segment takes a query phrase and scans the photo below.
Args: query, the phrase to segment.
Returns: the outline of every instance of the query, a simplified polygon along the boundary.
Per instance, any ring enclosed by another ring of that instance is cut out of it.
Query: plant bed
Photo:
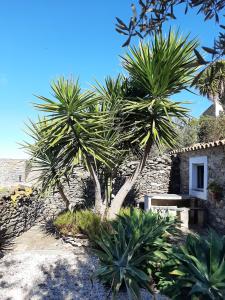
[[[223,190],[222,186],[217,183],[216,181],[212,181],[208,186],[208,189],[211,196],[211,200],[214,202],[217,202],[221,200],[223,195],[222,196]]]
[[[75,237],[78,235],[86,236],[91,239],[98,235],[100,227],[101,221],[100,216],[96,215],[93,211],[89,210],[80,210],[72,212],[68,211],[61,214],[53,221],[53,225],[57,228],[61,235],[66,236]]]
[[[60,214],[54,219],[46,221],[44,226],[46,231],[51,234],[61,239],[65,242],[75,247],[92,247],[92,242],[99,233],[100,228],[100,224],[102,224],[100,217],[90,210],[79,210],[73,212],[67,211]]]
[[[177,221],[170,217],[163,217],[156,213],[127,208],[122,210],[115,220],[104,222],[91,211],[66,212],[58,216],[53,222],[61,239],[74,247],[84,247],[91,256],[95,257],[97,264],[92,280],[99,279],[109,294],[118,297],[115,299],[123,299],[124,295],[130,299],[152,299],[154,294],[157,299],[193,299],[200,300],[225,299],[225,274],[224,270],[225,260],[225,249],[224,238],[213,231],[205,232],[203,237],[196,234],[188,234],[187,239],[179,240],[183,235],[177,227]],[[208,258],[209,252],[211,257],[213,261]]]

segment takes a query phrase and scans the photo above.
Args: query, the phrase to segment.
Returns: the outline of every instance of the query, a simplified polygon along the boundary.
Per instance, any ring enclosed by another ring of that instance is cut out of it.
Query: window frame
[[[201,199],[206,200],[207,200],[207,195],[208,195],[207,191],[208,175],[208,160],[207,156],[196,156],[194,157],[190,157],[189,160],[189,194],[190,196],[194,196]],[[197,167],[201,165],[202,166],[204,166],[204,172],[203,187],[202,189],[197,187],[198,182],[197,181]]]

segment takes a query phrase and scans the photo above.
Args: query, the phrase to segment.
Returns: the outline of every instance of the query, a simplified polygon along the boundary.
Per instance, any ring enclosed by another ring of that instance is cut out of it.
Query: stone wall
[[[65,209],[64,205],[61,200],[58,194],[55,194],[48,197],[42,198],[38,197],[37,192],[34,191],[30,196],[21,196],[20,199],[14,202],[11,198],[10,193],[6,195],[1,196],[0,201],[0,230],[6,229],[6,234],[9,238],[17,236],[26,231],[31,227],[37,222],[49,219],[57,215]]]
[[[179,193],[179,159],[176,157],[171,158],[169,155],[162,155],[164,156],[155,157],[147,160],[145,167],[138,179],[133,190],[134,194],[134,200],[139,201],[143,201],[145,195],[153,194],[166,193]],[[122,177],[124,178],[129,175],[133,173],[138,162],[133,161],[125,164],[122,168]]]
[[[7,228],[7,234],[10,236],[17,236],[28,229],[38,220],[45,219],[56,215],[65,209],[64,204],[58,194],[54,193],[55,194],[47,196],[42,199],[38,199],[37,194],[34,194],[30,197],[23,197],[15,206],[9,196],[3,197],[0,201],[0,228]],[[145,194],[158,193],[178,192],[179,186],[179,178],[178,159],[176,158],[171,159],[169,155],[164,155],[164,156],[148,159],[145,167],[142,173],[138,178],[137,183],[132,191],[128,196],[129,203],[136,201],[143,201]],[[77,207],[87,207],[92,205],[94,200],[94,187],[87,171],[86,171],[81,167],[77,167],[74,172],[69,185],[65,183],[65,192],[70,200],[72,206]],[[133,173],[138,162],[136,161],[124,163],[118,173],[118,180],[114,194],[119,188],[125,179],[125,178]]]
[[[0,230],[6,229],[6,235],[9,237],[14,237],[19,235],[23,232],[29,229],[35,222],[39,216],[42,208],[42,202],[36,201],[36,197],[34,195],[29,197],[25,197],[17,202],[18,203],[13,203],[9,195],[1,196],[0,203]]]
[[[171,158],[168,154],[162,156],[156,157],[147,160],[145,168],[139,177],[133,189],[127,197],[127,203],[142,202],[146,194],[173,193],[179,193],[180,184],[179,183],[179,159],[175,157]],[[88,172],[81,167],[76,167],[69,185],[65,184],[65,191],[72,205],[85,206],[83,205],[90,206],[94,202],[94,187],[91,179],[89,176]],[[118,172],[114,186],[113,194],[116,194],[127,177],[133,174],[138,162],[139,161],[131,161],[123,164]],[[54,197],[58,199],[58,196]]]
[[[208,178],[209,182],[214,180],[224,187],[224,191],[223,195],[225,195],[225,147],[219,146],[210,148],[180,153],[174,156],[164,155],[159,157],[149,158],[143,171],[133,189],[127,198],[127,202],[132,203],[136,201],[142,202],[145,194],[160,193],[181,193],[188,194],[189,184],[189,158],[195,156],[208,156]],[[7,198],[0,200],[0,227],[6,226],[12,234],[17,235],[26,230],[39,218],[46,218],[56,215],[64,209],[64,204],[59,195],[56,193],[43,198],[45,200],[37,200],[37,195],[33,195],[28,199],[22,199],[17,206],[13,206],[11,200]],[[94,189],[92,181],[89,176],[88,172],[81,167],[77,167],[72,177],[69,185],[64,184],[65,191],[73,207],[87,207],[94,203]],[[225,231],[225,197],[216,202],[212,200],[209,193],[208,200],[203,200],[202,204],[208,209],[209,223],[218,230]],[[22,175],[22,179],[27,177],[27,166],[26,161],[22,160],[12,160],[6,162],[0,161],[1,165],[0,170],[0,178],[4,178],[4,183],[8,186],[18,178],[18,174]],[[138,161],[128,161],[122,165],[118,173],[117,180],[113,193],[115,194],[125,179],[133,173],[137,165]],[[7,169],[3,173],[3,165]],[[0,186],[4,184],[1,181]]]
[[[24,184],[26,181],[27,171],[27,160],[21,159],[0,159],[0,187],[8,187],[14,185],[20,184]]]
[[[181,193],[187,194],[189,191],[189,158],[196,156],[208,156],[208,183],[214,181],[215,181],[219,184],[224,188],[223,195],[219,201],[213,201],[210,193],[208,191],[208,200],[202,200],[202,204],[208,209],[209,224],[219,230],[225,231],[225,146],[217,146],[219,147],[214,147],[198,150],[179,153],[178,156],[180,160],[180,173]]]

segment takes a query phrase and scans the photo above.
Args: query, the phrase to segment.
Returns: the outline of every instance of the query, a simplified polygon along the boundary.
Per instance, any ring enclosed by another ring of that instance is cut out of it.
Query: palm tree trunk
[[[116,195],[112,202],[107,214],[107,218],[111,219],[115,218],[117,214],[118,214],[127,195],[131,190],[135,183],[138,177],[141,173],[143,170],[146,163],[147,158],[150,151],[153,143],[150,138],[147,143],[145,149],[143,156],[136,169],[133,175],[127,179]]]
[[[95,212],[100,215],[104,215],[105,211],[105,206],[103,202],[101,190],[101,185],[95,170],[91,162],[87,158],[87,166],[89,170],[91,177],[92,177],[95,188]]]
[[[95,188],[95,212],[101,215],[102,215],[102,210],[104,210],[104,208],[102,199],[101,186],[98,177],[92,164],[90,160],[89,159],[87,152],[86,154],[86,159],[87,167],[93,180]],[[73,125],[74,125],[72,120],[70,118],[69,122],[69,126],[70,125],[76,139],[76,132]]]
[[[63,200],[66,206],[66,210],[67,210],[69,209],[69,205],[70,203],[66,195],[65,194],[61,183],[58,183],[57,186],[59,193]]]

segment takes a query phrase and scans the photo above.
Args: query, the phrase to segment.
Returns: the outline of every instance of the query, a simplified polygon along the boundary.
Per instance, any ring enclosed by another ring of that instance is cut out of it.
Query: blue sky
[[[31,103],[35,101],[34,94],[49,96],[50,91],[49,83],[61,75],[79,77],[82,87],[88,87],[95,78],[101,81],[108,75],[115,75],[121,71],[119,55],[123,54],[125,49],[121,47],[124,38],[115,32],[115,15],[126,20],[130,15],[130,6],[133,1],[127,0],[88,0],[84,1],[72,0],[2,0],[0,7],[0,36],[1,40],[0,53],[0,158],[21,158],[25,155],[16,142],[26,139],[24,124],[28,118],[35,119],[38,114],[33,108]],[[197,16],[191,12],[185,17],[181,9],[177,9],[177,20],[172,24],[173,28],[179,28],[182,33],[191,33],[191,37],[198,37],[202,45],[212,44],[216,28],[214,22],[204,22],[201,16]],[[176,96],[176,100],[187,100],[192,102],[190,108],[192,116],[198,116],[211,104],[207,99],[184,92]]]

